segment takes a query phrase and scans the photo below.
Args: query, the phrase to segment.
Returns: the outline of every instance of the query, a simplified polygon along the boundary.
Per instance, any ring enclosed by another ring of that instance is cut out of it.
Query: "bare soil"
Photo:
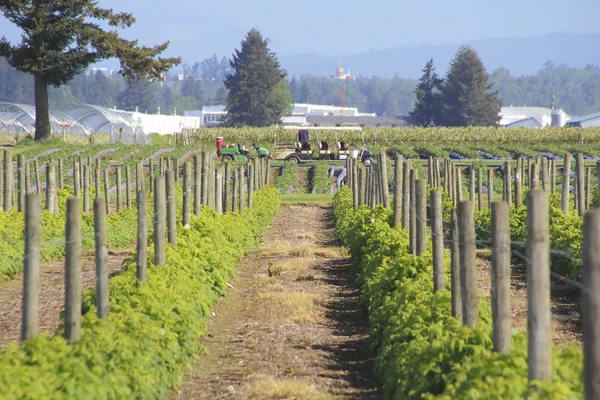
[[[332,210],[330,205],[284,205],[260,246],[248,252],[241,262],[236,278],[232,281],[227,294],[214,309],[208,332],[200,341],[207,349],[193,364],[193,369],[185,377],[180,389],[171,393],[171,399],[379,399],[374,361],[367,342],[368,322],[357,306],[358,294],[351,281],[349,258],[345,250],[337,247],[334,238]]]
[[[40,298],[39,329],[54,334],[61,324],[60,314],[64,309],[65,285],[65,267],[64,260],[42,263],[40,270]],[[23,295],[23,276],[21,272],[15,279],[0,283],[0,349],[12,343],[20,342]],[[95,264],[93,252],[84,255],[82,259],[81,283],[83,291],[95,287]],[[132,252],[109,252],[108,267],[110,276],[120,272],[124,261]]]

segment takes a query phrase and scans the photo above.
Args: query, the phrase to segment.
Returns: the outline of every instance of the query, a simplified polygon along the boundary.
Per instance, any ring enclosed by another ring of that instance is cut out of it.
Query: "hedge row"
[[[480,323],[474,328],[463,327],[460,321],[451,316],[449,284],[444,292],[433,294],[432,271],[432,258],[430,246],[424,256],[414,257],[408,253],[408,232],[390,227],[391,212],[379,206],[372,210],[364,206],[354,212],[350,190],[343,188],[334,198],[337,237],[349,247],[357,284],[361,290],[361,303],[368,314],[370,322],[370,339],[377,355],[377,366],[384,388],[384,399],[436,398],[447,399],[488,399],[545,398],[559,399],[580,398],[583,392],[581,351],[567,347],[553,349],[553,382],[539,383],[539,390],[530,388],[527,376],[527,338],[525,333],[514,331],[511,355],[501,355],[493,352],[490,303],[485,297],[480,299]],[[446,271],[450,268],[446,256]]]
[[[192,216],[190,227],[179,226],[177,248],[167,247],[166,266],[158,268],[152,265],[153,254],[149,246],[148,284],[138,287],[135,271],[135,257],[127,261],[125,273],[110,279],[110,315],[106,320],[96,318],[95,295],[94,290],[84,293],[81,340],[70,347],[59,332],[55,337],[39,335],[23,343],[20,347],[13,345],[0,351],[0,392],[5,399],[129,399],[133,398],[154,399],[166,397],[169,388],[177,388],[191,360],[200,349],[198,339],[205,331],[210,308],[224,294],[226,283],[232,276],[244,249],[256,243],[270,224],[279,204],[279,196],[274,188],[267,187],[255,193],[254,207],[240,214],[227,213],[221,216],[204,207],[200,217]]]

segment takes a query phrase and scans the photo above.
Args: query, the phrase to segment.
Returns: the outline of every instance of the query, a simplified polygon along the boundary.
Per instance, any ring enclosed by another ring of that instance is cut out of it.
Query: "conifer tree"
[[[96,0],[5,0],[0,3],[0,10],[4,16],[22,30],[22,41],[18,45],[11,44],[4,36],[0,40],[0,53],[14,68],[34,75],[36,118],[36,128],[35,139],[39,140],[50,136],[51,132],[48,101],[48,85],[59,87],[86,70],[88,66],[104,59],[119,58],[121,65],[120,72],[124,79],[129,82],[144,78],[155,80],[162,79],[161,73],[180,63],[180,58],[166,58],[156,57],[168,47],[168,42],[153,47],[139,46],[137,41],[131,41],[121,38],[116,30],[105,30],[99,25],[105,20],[112,29],[131,27],[136,19],[129,13],[116,13],[111,9],[99,8]]]
[[[481,60],[475,50],[468,46],[462,46],[458,51],[450,66],[442,88],[442,118],[441,123],[446,126],[496,126],[499,120],[499,113],[501,105],[497,92],[491,92],[488,82],[489,77]]]
[[[281,68],[276,56],[268,47],[269,40],[263,38],[258,30],[252,29],[247,34],[241,45],[241,50],[236,49],[230,62],[232,70],[225,78],[224,83],[229,92],[227,96],[227,109],[228,113],[224,122],[227,126],[270,126],[278,123],[289,107],[291,100],[287,83],[283,81],[287,72]]]
[[[409,114],[413,117],[415,125],[420,126],[434,126],[439,122],[442,105],[441,104],[441,95],[440,91],[442,87],[443,80],[437,74],[433,65],[433,59],[430,59],[423,70],[423,74],[419,81],[419,83],[413,92],[416,96],[416,102],[413,111]]]

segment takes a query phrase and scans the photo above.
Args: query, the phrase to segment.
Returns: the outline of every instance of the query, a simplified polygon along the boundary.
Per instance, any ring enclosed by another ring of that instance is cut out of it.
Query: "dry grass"
[[[303,232],[296,235],[297,239],[302,240],[315,240],[316,238],[315,234],[313,232],[309,231],[305,232]]]
[[[273,263],[269,262],[268,273],[269,276],[278,276],[282,274],[287,272],[298,271],[306,271],[312,264],[316,260],[312,257],[307,257],[303,258],[299,258],[291,259],[285,261]]]
[[[301,324],[314,323],[318,321],[321,315],[320,305],[324,302],[322,296],[316,294],[304,292],[269,292],[259,294],[256,301],[261,304],[261,309],[269,318],[273,322],[292,322]]]
[[[275,379],[269,376],[255,376],[243,389],[245,395],[250,399],[271,400],[289,399],[300,400],[333,400],[335,397],[322,388],[307,380],[297,379]]]

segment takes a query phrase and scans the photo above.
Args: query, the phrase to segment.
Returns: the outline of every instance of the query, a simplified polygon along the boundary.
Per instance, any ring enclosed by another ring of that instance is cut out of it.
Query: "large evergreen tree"
[[[438,76],[433,65],[433,59],[430,59],[423,70],[423,74],[418,83],[414,91],[416,98],[416,102],[413,111],[409,114],[413,117],[415,125],[420,126],[433,126],[439,123],[442,106],[441,99],[441,92],[443,80]]]
[[[494,126],[498,124],[501,105],[497,92],[491,92],[488,82],[489,77],[481,60],[475,50],[468,46],[462,46],[458,51],[450,66],[442,88],[442,117],[441,124],[448,126]]]
[[[289,107],[292,98],[281,91],[289,91],[288,85],[282,86],[281,81],[286,77],[286,72],[281,68],[276,56],[268,47],[269,40],[263,38],[258,30],[252,28],[241,43],[241,50],[236,50],[230,63],[232,70],[226,77],[224,81],[225,87],[230,90],[227,99],[227,116],[224,124],[231,126],[267,126],[278,124],[281,118]]]
[[[129,82],[142,78],[161,80],[161,73],[180,62],[179,58],[157,58],[168,46],[168,42],[154,47],[139,46],[137,41],[129,41],[121,38],[116,30],[104,30],[100,24],[105,20],[111,28],[128,28],[136,21],[130,13],[116,13],[111,9],[99,8],[96,0],[5,0],[0,3],[0,10],[9,20],[22,29],[22,42],[14,46],[4,36],[0,41],[0,56],[4,56],[11,65],[21,71],[33,74],[34,78],[36,114],[36,128],[35,139],[39,140],[49,136],[51,132],[49,118],[48,85],[59,87],[84,71],[89,65],[108,58],[118,58],[121,63],[121,75]]]

